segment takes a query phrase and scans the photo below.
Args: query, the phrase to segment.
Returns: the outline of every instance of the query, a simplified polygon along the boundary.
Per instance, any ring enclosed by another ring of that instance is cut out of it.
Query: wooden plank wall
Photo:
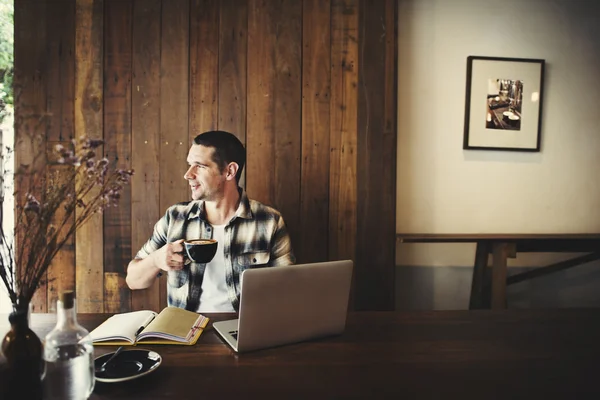
[[[103,43],[104,39],[104,5],[102,1],[87,0],[76,2],[75,33],[75,52],[76,56],[75,69],[75,126],[74,137],[86,135],[94,139],[102,139],[104,135],[104,93],[103,89],[104,61]],[[76,232],[76,274],[76,293],[82,294],[77,299],[78,310],[82,312],[104,312],[104,254],[103,215],[96,214]],[[104,148],[100,148],[97,153],[104,152]]]
[[[35,162],[41,169],[45,164],[45,152],[46,142],[36,143],[31,140],[35,132],[47,133],[46,103],[48,80],[47,48],[52,48],[52,40],[48,40],[46,23],[47,19],[47,6],[34,1],[24,1],[15,6],[14,20],[15,46],[14,52],[15,62],[14,88],[15,100],[15,161],[17,165]],[[47,293],[48,289],[47,285],[43,283],[32,300],[32,311],[46,312],[48,300]],[[29,180],[22,181],[25,187],[29,187]],[[41,191],[34,194],[41,199]],[[15,239],[19,240],[23,236],[19,235]],[[41,153],[41,157],[34,156]],[[19,45],[25,43],[29,45]]]
[[[146,1],[136,0],[133,11],[133,21],[146,21],[144,25],[137,23],[133,25],[133,55],[132,100],[132,154],[144,154],[143,157],[132,157],[132,167],[137,172],[132,179],[132,244],[132,253],[136,251],[148,240],[148,232],[152,232],[153,225],[161,217],[160,200],[155,189],[160,187],[160,171],[158,162],[160,153],[160,66],[161,0]],[[161,299],[161,282],[166,293],[165,281],[159,280],[149,289],[131,292],[133,306],[138,309],[160,309]]]
[[[65,248],[48,274],[53,280],[36,295],[35,311],[53,311],[58,290],[76,287],[80,312],[118,312],[137,309],[159,309],[167,303],[164,277],[149,290],[130,292],[124,282],[126,264],[150,235],[154,224],[170,204],[189,200],[189,188],[183,177],[188,149],[196,134],[211,129],[231,130],[247,147],[248,159],[242,184],[251,197],[276,207],[284,214],[299,263],[348,258],[355,261],[353,309],[392,310],[394,303],[394,282],[396,130],[396,0],[21,0],[15,4],[15,45],[16,83],[23,91],[17,102],[17,115],[28,122],[17,129],[17,136],[24,136],[37,116],[47,115],[46,140],[50,145],[85,134],[106,140],[102,151],[113,165],[136,170],[131,186],[123,195],[118,208],[111,209],[79,231],[75,241]],[[17,146],[18,160],[29,160],[34,150]]]
[[[133,0],[116,1],[104,0],[104,17],[103,42],[104,46],[103,67],[104,115],[103,119],[104,153],[108,160],[111,168],[131,169],[132,109],[132,63],[133,57],[132,48]],[[125,286],[123,278],[123,262],[131,258],[131,186],[127,185],[123,190],[118,207],[110,207],[103,212],[104,288],[104,312],[119,312],[129,309],[130,297],[130,290],[119,290]]]

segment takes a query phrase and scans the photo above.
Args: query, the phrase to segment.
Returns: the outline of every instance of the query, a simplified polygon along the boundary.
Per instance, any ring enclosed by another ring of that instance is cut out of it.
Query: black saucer
[[[148,374],[156,369],[161,364],[162,360],[161,356],[157,353],[153,351],[142,349],[133,349],[129,350],[124,350],[114,359],[110,363],[106,365],[105,370],[101,372],[96,372],[96,380],[102,382],[121,382],[137,378]],[[114,352],[110,352],[96,358],[95,361],[95,368],[99,368]]]

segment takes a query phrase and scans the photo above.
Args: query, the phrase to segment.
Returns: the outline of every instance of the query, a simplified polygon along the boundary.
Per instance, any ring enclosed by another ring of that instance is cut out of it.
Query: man
[[[189,183],[193,201],[172,205],[154,227],[154,233],[128,265],[126,281],[131,290],[148,288],[164,271],[168,274],[167,284],[168,304],[198,312],[214,312],[237,311],[239,307],[240,285],[240,276],[243,270],[250,268],[293,264],[295,260],[289,236],[283,218],[277,210],[250,199],[238,185],[246,159],[244,146],[233,134],[222,131],[209,131],[197,136],[189,151],[187,159],[189,167],[184,177]],[[214,237],[218,242],[218,248],[213,260],[206,264],[187,263],[183,240]]]

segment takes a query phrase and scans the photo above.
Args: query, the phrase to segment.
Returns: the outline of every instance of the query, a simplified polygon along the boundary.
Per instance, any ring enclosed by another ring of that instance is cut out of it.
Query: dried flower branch
[[[111,169],[106,158],[97,159],[96,150],[103,144],[102,140],[81,137],[77,140],[72,140],[70,148],[60,145],[54,146],[53,155],[48,162],[38,163],[37,156],[46,157],[41,150],[30,165],[21,165],[15,173],[16,188],[28,188],[28,190],[15,193],[16,215],[14,241],[10,241],[0,225],[0,277],[7,290],[13,304],[29,304],[36,290],[44,281],[45,274],[54,258],[67,241],[71,239],[78,229],[94,215],[109,207],[116,207],[122,190],[130,181],[133,171],[122,169]]]

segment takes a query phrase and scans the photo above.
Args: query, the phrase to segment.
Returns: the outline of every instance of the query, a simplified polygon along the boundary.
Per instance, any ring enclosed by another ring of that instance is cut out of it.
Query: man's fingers
[[[184,264],[176,264],[178,265],[174,265],[170,267],[170,270],[177,271],[182,270],[184,266],[182,265]]]
[[[180,270],[184,268],[186,259],[184,251],[185,251],[183,244],[184,238],[176,241],[168,243],[164,248],[163,253],[164,255],[162,267],[158,263],[159,268],[163,269],[167,271],[172,270]]]
[[[183,264],[184,260],[184,258],[182,254],[177,253],[173,253],[170,259],[172,263],[179,264]]]
[[[184,239],[182,239],[175,242],[170,243],[169,246],[169,250],[174,253],[181,253],[184,251],[183,240]]]

